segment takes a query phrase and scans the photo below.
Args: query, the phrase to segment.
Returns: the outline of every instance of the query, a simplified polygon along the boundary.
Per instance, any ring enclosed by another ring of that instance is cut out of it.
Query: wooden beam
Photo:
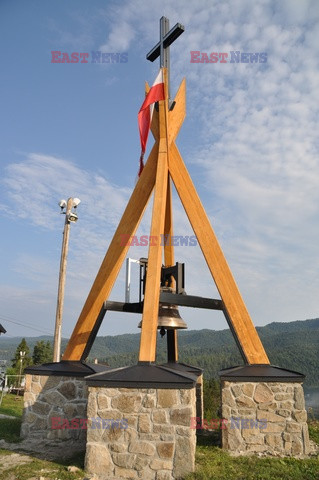
[[[167,152],[165,149],[159,152],[158,164],[154,196],[151,230],[150,236],[157,240],[154,244],[150,241],[148,256],[148,263],[146,281],[142,322],[142,326],[140,342],[139,361],[155,362],[156,356],[157,325],[158,319],[161,267],[162,265],[162,247],[159,232],[163,232],[165,217],[165,203],[167,192],[167,180],[168,176],[167,161]],[[165,140],[160,139],[160,151],[164,142]]]
[[[174,108],[168,112],[168,145],[170,146],[175,140],[179,132],[186,115],[186,82],[184,78],[180,85],[174,100]],[[172,195],[172,189],[170,177],[168,175],[168,184],[165,221],[164,234],[170,236],[167,238],[171,239],[174,234],[173,229]],[[168,361],[178,362],[178,332],[176,329],[171,331],[167,331]],[[174,246],[170,244],[164,246],[164,260],[165,266],[171,266],[175,264],[174,251]],[[168,155],[168,159],[170,150],[169,148]]]
[[[166,69],[163,69],[165,90],[165,100],[159,102],[159,133],[160,137],[154,196],[151,227],[151,231],[150,235],[157,240],[155,243],[150,242],[148,254],[148,262],[145,291],[139,354],[139,362],[155,362],[156,355],[157,328],[160,290],[160,279],[162,263],[162,248],[160,235],[164,230],[166,208],[168,177],[168,164],[167,157],[168,153],[167,136],[167,106],[168,102],[167,93],[167,74]]]
[[[167,190],[166,205],[165,216],[164,233],[165,239],[168,238],[167,246],[165,241],[164,250],[164,263],[166,267],[172,266],[175,264],[174,255],[174,247],[171,241],[173,234],[172,207],[172,200],[171,181],[169,176],[167,179]]]
[[[176,95],[173,102],[174,106],[173,109],[168,111],[168,147],[175,140],[179,132],[184,120],[186,116],[186,81],[184,78],[180,85]],[[159,131],[159,121],[158,116],[159,114],[158,109],[154,108],[151,126],[151,130],[155,140],[158,141],[160,136]],[[147,94],[150,88],[146,81],[145,89]]]
[[[130,198],[123,215],[105,256],[72,334],[63,356],[63,360],[81,360],[91,333],[103,304],[108,298],[126,255],[130,245],[125,243],[125,238],[134,235],[142,217],[151,194],[154,187],[159,144],[155,143],[146,164]]]
[[[168,145],[170,146],[175,140],[178,134],[186,116],[186,82],[185,77],[181,83],[174,99],[175,104],[173,109],[168,112],[169,129],[168,132]]]
[[[186,82],[184,78],[174,99],[174,108],[168,111],[168,147],[176,138],[178,134],[186,115]],[[168,179],[165,220],[164,235],[168,235],[170,240],[174,234],[173,230],[172,199],[171,182],[169,177]],[[174,344],[174,349],[170,351],[169,361],[178,361],[178,334],[177,330],[174,330],[166,335],[170,336],[167,344],[171,348]],[[164,246],[164,262],[165,266],[171,266],[175,264],[174,253],[174,247],[170,244]],[[159,119],[159,111],[155,107],[153,114],[151,128],[154,138],[158,141],[160,136]],[[149,86],[146,82],[146,92],[149,92]]]
[[[169,171],[187,215],[192,226],[218,290],[221,296],[225,309],[237,338],[245,355],[247,363],[252,364],[269,364],[270,362],[247,310],[223,253],[189,174],[178,150],[176,145],[172,143],[169,154]]]

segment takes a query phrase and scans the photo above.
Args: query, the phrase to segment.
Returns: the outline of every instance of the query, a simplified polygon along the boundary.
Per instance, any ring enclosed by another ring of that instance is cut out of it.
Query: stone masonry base
[[[305,409],[304,394],[302,384],[298,382],[281,383],[277,382],[238,382],[222,381],[222,417],[227,420],[227,427],[222,430],[222,444],[223,448],[235,454],[247,455],[253,453],[259,453],[267,455],[303,457],[309,453],[310,448],[307,421],[307,414]]]
[[[86,430],[79,428],[74,429],[68,428],[59,429],[53,428],[54,424],[54,418],[61,420],[55,420],[60,426],[63,422],[63,418],[69,421],[74,418],[86,418],[87,402],[87,387],[83,378],[79,378],[67,376],[51,376],[28,374],[27,373],[24,398],[24,409],[21,430],[21,438],[27,439],[31,442],[36,440],[41,446],[47,443],[66,441],[76,443],[78,448],[85,448],[86,438]]]
[[[88,387],[88,418],[87,443],[85,463],[86,472],[98,480],[120,479],[167,480],[177,479],[194,470],[195,458],[196,436],[195,430],[190,428],[191,417],[196,416],[196,389],[156,389],[124,388]],[[97,427],[96,419],[101,419],[101,428]]]

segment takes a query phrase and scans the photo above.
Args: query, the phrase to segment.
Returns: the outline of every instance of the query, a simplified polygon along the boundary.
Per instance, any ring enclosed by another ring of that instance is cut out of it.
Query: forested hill
[[[319,386],[319,318],[310,320],[281,323],[274,322],[263,327],[256,327],[272,364],[298,371],[306,374],[306,385]],[[179,361],[203,367],[206,378],[215,377],[220,369],[243,363],[235,342],[229,330],[216,331],[207,329],[203,330],[180,331],[178,335],[179,341]],[[112,366],[123,366],[136,363],[140,334],[125,334],[116,336],[98,337],[95,342],[90,355],[90,359],[98,358],[100,362],[104,362]],[[0,337],[0,359],[11,359],[22,337],[8,338]],[[166,361],[166,336],[162,339],[158,336],[158,355],[157,362]],[[53,340],[49,337],[27,337],[27,342],[31,350],[38,340]],[[62,343],[62,351],[68,341],[64,339]]]
[[[271,323],[264,327],[257,327],[258,332],[272,364],[302,372],[307,376],[306,381],[307,385],[319,386],[319,318],[310,320],[285,323]],[[229,330],[216,331],[207,329],[203,330],[181,331],[178,334],[179,344],[179,361],[202,367],[206,378],[216,377],[220,369],[243,363],[236,344]],[[90,355],[91,358],[97,357],[112,366],[122,366],[136,363],[139,344],[139,334],[104,337],[97,338]],[[166,339],[158,337],[158,362],[165,361],[166,357]]]

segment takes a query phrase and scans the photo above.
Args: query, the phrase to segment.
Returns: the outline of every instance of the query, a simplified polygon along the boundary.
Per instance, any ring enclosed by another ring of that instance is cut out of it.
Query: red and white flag
[[[165,99],[164,84],[163,75],[163,71],[161,68],[156,78],[154,83],[147,94],[138,114],[138,123],[140,136],[141,148],[140,162],[138,176],[140,176],[144,167],[143,158],[146,150],[146,146],[149,132],[151,124],[154,106],[155,102]]]

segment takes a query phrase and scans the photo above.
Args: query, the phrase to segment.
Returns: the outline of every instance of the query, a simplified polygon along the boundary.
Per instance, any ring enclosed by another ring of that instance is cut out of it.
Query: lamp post
[[[26,354],[26,352],[24,351],[20,351],[20,365],[19,382],[19,387],[17,389],[17,396],[18,396],[20,391],[22,382],[21,378],[22,374],[22,367],[24,358]]]
[[[60,265],[59,278],[57,302],[55,328],[53,352],[53,362],[60,362],[61,350],[61,339],[62,319],[64,299],[64,295],[66,274],[66,270],[68,249],[70,228],[70,223],[79,220],[75,211],[80,202],[78,198],[69,197],[68,201],[62,200],[58,203],[61,209],[61,213],[65,215],[65,221],[63,235],[62,247]]]

